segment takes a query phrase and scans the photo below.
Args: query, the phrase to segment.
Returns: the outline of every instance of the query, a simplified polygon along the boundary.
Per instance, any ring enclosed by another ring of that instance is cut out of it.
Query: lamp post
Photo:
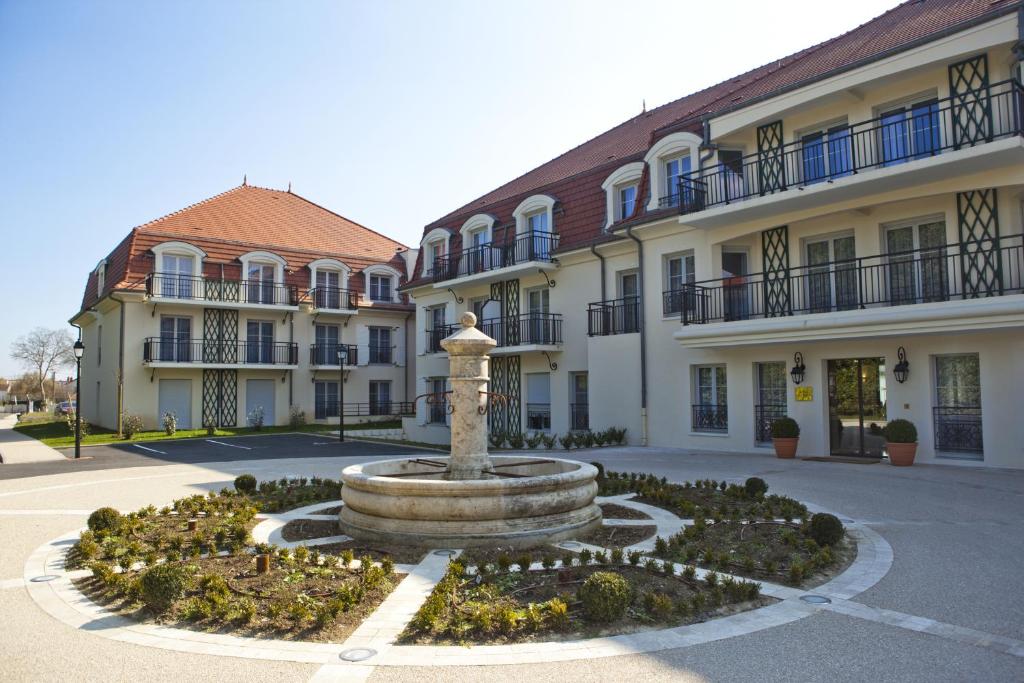
[[[338,343],[337,350],[337,355],[339,366],[339,442],[344,442],[344,365],[347,360],[348,350],[344,345]]]
[[[80,338],[73,344],[73,351],[76,363],[76,384],[75,407],[75,459],[80,459],[81,435],[81,418],[80,414],[81,406],[80,386],[81,362],[85,347]]]

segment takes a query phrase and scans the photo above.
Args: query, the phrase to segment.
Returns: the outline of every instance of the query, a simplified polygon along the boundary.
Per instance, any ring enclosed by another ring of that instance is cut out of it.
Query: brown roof
[[[260,250],[275,253],[286,261],[285,283],[304,289],[310,287],[310,272],[304,268],[311,262],[321,258],[333,258],[343,262],[355,273],[373,264],[387,263],[404,275],[406,262],[397,252],[407,248],[402,244],[293,193],[243,184],[230,190],[134,228],[106,258],[105,292],[96,292],[97,280],[95,273],[90,273],[83,296],[82,309],[90,307],[104,294],[114,289],[137,286],[144,277],[156,269],[151,248],[165,241],[180,240],[202,249],[207,255],[204,261],[204,276],[238,280],[243,277],[238,257],[250,251]],[[363,288],[362,277],[349,280],[349,288],[361,292]]]
[[[560,200],[566,215],[557,221],[563,249],[593,241],[604,224],[603,197],[600,212],[570,204],[570,195],[587,194],[587,204],[598,203],[592,195],[603,193],[599,185],[614,168],[642,157],[653,141],[670,130],[687,129],[700,133],[702,117],[748,105],[757,100],[910,48],[938,35],[1014,11],[1020,3],[1010,0],[911,0],[844,34],[634,117],[425,226],[424,234],[437,227],[459,225],[472,214],[485,211],[494,214],[502,221],[511,221],[511,211],[523,198],[536,193],[546,193]],[[582,174],[588,176],[586,192],[576,186]]]

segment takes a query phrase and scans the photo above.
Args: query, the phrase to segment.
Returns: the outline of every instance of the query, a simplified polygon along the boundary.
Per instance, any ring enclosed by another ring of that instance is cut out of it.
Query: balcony
[[[415,404],[411,402],[385,401],[377,401],[375,402],[347,402],[343,404],[345,417],[403,417],[415,415]],[[338,410],[338,402],[336,399],[323,402],[317,402],[314,409],[314,419],[320,420],[339,417]]]
[[[515,271],[525,270],[533,267],[554,268],[555,260],[552,254],[558,248],[559,236],[554,232],[530,231],[517,235],[514,240],[506,244],[484,244],[464,249],[460,252],[439,257],[431,264],[425,264],[425,276],[431,278],[437,288],[451,286],[453,280],[480,282],[485,282],[498,279]]]
[[[235,307],[257,307],[276,306],[297,307],[299,298],[298,287],[273,282],[257,280],[222,280],[158,272],[148,275],[145,281],[145,291],[147,296],[154,300],[169,300],[182,303],[197,302],[205,305]]]
[[[640,299],[636,296],[590,303],[588,307],[588,336],[601,336],[634,333],[639,332],[640,324]]]
[[[228,366],[296,366],[298,362],[298,345],[294,343],[280,342],[183,339],[149,337],[144,340],[143,349],[143,363],[153,366],[221,367]]]
[[[342,288],[322,286],[309,290],[309,299],[317,313],[341,312],[347,314],[355,313],[358,309],[358,292]]]
[[[358,366],[358,347],[355,345],[331,343],[324,343],[310,345],[310,360],[309,362],[311,366],[331,367],[338,367],[338,350],[344,350],[346,354],[345,361],[345,367]]]
[[[1007,324],[1008,317],[1024,315],[1024,303],[1019,298],[999,299],[1024,293],[1024,236],[1018,234],[995,239],[899,252],[695,283],[663,293],[666,309],[678,310],[684,328],[674,336],[686,346],[722,346],[738,343],[741,335],[762,343],[833,337],[839,327],[857,328],[857,334],[886,334],[984,329],[989,319]]]
[[[1002,81],[975,95],[947,98],[913,106],[864,121],[836,127],[766,151],[746,155],[732,163],[719,164],[680,176],[677,192],[659,199],[660,207],[678,207],[685,223],[701,227],[715,227],[746,218],[764,217],[769,211],[806,209],[878,192],[945,178],[953,171],[960,176],[1004,165],[1016,165],[1022,162],[1022,86],[1014,81]]]
[[[498,317],[478,320],[476,327],[490,337],[497,341],[497,347],[490,355],[509,355],[533,351],[558,351],[563,343],[561,314],[545,313],[528,313],[510,318]],[[428,353],[439,353],[444,351],[439,342],[459,329],[457,325],[449,324],[426,331]]]

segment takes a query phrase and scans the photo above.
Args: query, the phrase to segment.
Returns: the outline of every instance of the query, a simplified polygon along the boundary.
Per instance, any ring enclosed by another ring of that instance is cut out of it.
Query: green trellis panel
[[[783,122],[779,120],[757,127],[758,166],[758,176],[760,191],[762,195],[786,189],[785,167],[783,145]]]
[[[780,226],[762,232],[763,271],[764,275],[763,292],[763,309],[765,317],[776,317],[792,315],[791,291],[789,273],[788,226]]]
[[[1001,254],[999,247],[998,197],[996,188],[986,189],[957,193],[958,228],[959,232],[962,287],[963,298],[978,298],[1001,295],[1003,291]]]
[[[991,141],[993,133],[990,86],[987,55],[981,54],[950,65],[948,71],[950,90],[950,113],[954,147],[969,146],[983,142]]]
[[[521,414],[521,361],[519,356],[497,356],[490,359],[490,378],[489,391],[504,396],[505,400],[497,399],[491,400],[489,404],[488,419],[489,430],[495,433],[518,434],[522,433]]]

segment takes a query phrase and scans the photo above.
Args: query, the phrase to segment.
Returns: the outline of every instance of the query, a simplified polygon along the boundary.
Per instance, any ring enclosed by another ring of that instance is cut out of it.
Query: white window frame
[[[639,194],[639,185],[644,169],[644,162],[636,161],[624,165],[618,168],[609,175],[602,184],[602,188],[606,196],[606,213],[605,230],[614,223],[622,219],[621,213],[619,191],[624,188],[633,185],[637,186],[636,206],[640,206],[641,198]]]
[[[698,168],[698,161],[699,149],[702,141],[700,137],[692,133],[686,132],[677,132],[666,136],[652,145],[645,156],[644,161],[649,168],[650,186],[652,190],[649,194],[647,210],[652,211],[659,209],[660,199],[664,196],[663,192],[667,187],[667,179],[665,166],[668,161],[685,156],[689,156],[691,173]]]
[[[401,274],[395,269],[389,266],[382,264],[376,264],[366,268],[362,271],[364,276],[364,296],[367,301],[378,303],[396,303],[399,301],[397,289],[400,282]],[[391,278],[391,300],[372,299],[371,295],[371,282],[372,276],[382,276]]]
[[[161,272],[161,268],[163,260],[163,256],[167,255],[180,256],[188,256],[193,258],[193,272],[190,274],[194,277],[201,277],[203,268],[203,261],[207,256],[206,252],[199,248],[186,242],[176,241],[169,241],[154,246],[151,250],[155,258],[155,263],[154,272]]]
[[[433,259],[431,252],[440,245],[443,245],[443,249],[444,255],[450,254],[450,241],[451,235],[450,231],[444,228],[435,228],[426,234],[421,242],[421,252],[423,255],[423,276],[429,276],[432,272]]]
[[[522,202],[517,206],[513,213],[516,224],[516,234],[520,235],[530,231],[529,217],[543,212],[547,214],[547,232],[553,234],[557,233],[553,214],[553,210],[556,200],[548,195],[533,195]]]
[[[310,290],[317,287],[317,278],[319,272],[337,272],[339,275],[339,289],[348,290],[348,282],[351,272],[351,268],[339,260],[325,258],[310,262],[307,267],[310,271]]]

